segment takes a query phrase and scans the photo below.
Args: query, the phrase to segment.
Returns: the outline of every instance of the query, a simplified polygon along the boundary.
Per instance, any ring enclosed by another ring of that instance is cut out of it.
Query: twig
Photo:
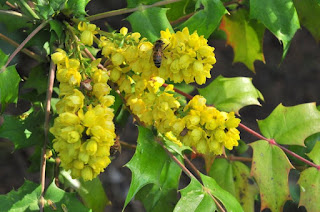
[[[17,9],[16,6],[15,6],[8,1],[5,2],[7,6],[11,7],[13,9]]]
[[[43,198],[45,187],[45,180],[46,160],[46,150],[48,141],[49,121],[51,102],[51,100],[53,88],[55,67],[56,67],[52,60],[50,66],[48,83],[48,87],[46,97],[46,108],[45,113],[44,132],[45,138],[43,146],[42,153],[40,172],[41,187],[40,204],[40,212],[43,212],[44,206],[44,196]]]
[[[176,88],[174,88],[174,91],[182,95],[183,97],[184,95],[187,99],[191,100],[193,97],[193,96],[186,93]],[[165,83],[161,86],[163,87],[167,87],[169,85]]]
[[[193,15],[196,13],[194,12],[191,13],[181,17],[178,19],[170,22],[171,25],[175,25],[187,20]]]
[[[201,179],[201,175],[200,175],[199,171],[194,165],[188,158],[186,155],[183,155],[184,159],[192,169],[193,170],[194,170],[197,176]]]
[[[136,145],[127,143],[128,142],[120,141],[119,141],[121,145],[129,149],[136,149]]]
[[[27,37],[19,46],[10,56],[7,62],[2,68],[0,71],[1,74],[6,68],[9,64],[19,51],[21,51],[21,50],[29,40],[37,34],[48,22],[48,20],[47,20],[43,22],[34,30],[34,31],[30,33]]]
[[[25,48],[21,50],[21,52],[34,59],[38,61],[38,62],[42,62],[43,61],[42,57],[29,50]],[[1,39],[5,41],[15,47],[18,47],[19,45],[19,44],[6,36],[0,33],[0,39]]]
[[[5,10],[0,10],[0,14],[2,14],[14,16],[25,19],[27,19],[31,20],[30,17],[29,17],[25,15],[15,11]]]
[[[115,10],[97,14],[96,15],[88,16],[87,19],[88,21],[92,21],[109,17],[125,14],[137,11],[141,11],[149,8],[166,5],[169,4],[181,1],[182,0],[166,0],[158,2],[157,2],[151,5],[142,5],[135,8],[126,8]]]
[[[36,19],[41,19],[39,17],[33,10],[24,0],[20,0],[21,5],[25,8],[32,17]]]

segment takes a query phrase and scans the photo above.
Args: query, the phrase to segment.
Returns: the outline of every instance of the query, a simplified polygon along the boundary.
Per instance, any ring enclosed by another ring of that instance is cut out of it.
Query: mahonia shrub
[[[172,34],[168,29],[161,32],[162,48],[162,62],[160,68],[156,67],[153,60],[154,45],[138,33],[128,33],[128,28],[122,28],[119,33],[108,33],[100,30],[93,24],[80,22],[78,26],[80,41],[83,45],[90,46],[95,42],[101,50],[101,58],[81,67],[81,58],[69,58],[66,52],[60,49],[52,55],[52,59],[57,65],[57,78],[60,83],[60,100],[57,104],[57,109],[59,116],[55,119],[54,124],[50,131],[55,137],[53,148],[59,153],[62,168],[70,170],[73,178],[81,177],[85,180],[91,180],[104,170],[110,162],[110,148],[114,143],[115,136],[113,120],[113,111],[109,108],[114,102],[114,97],[109,95],[111,89],[108,83],[109,78],[119,89],[123,94],[126,104],[143,125],[149,128],[153,127],[171,141],[181,146],[183,144],[194,148],[198,153],[219,155],[224,153],[224,148],[231,149],[238,144],[239,132],[236,128],[241,121],[232,113],[221,112],[212,106],[207,106],[205,98],[197,95],[188,103],[174,91],[174,85],[170,84],[163,88],[165,81],[205,84],[207,78],[211,78],[210,71],[216,61],[213,47],[208,46],[206,39],[195,32],[191,34],[187,28]],[[81,82],[85,82],[91,89],[80,88]],[[102,60],[106,69],[101,69],[97,67]]]

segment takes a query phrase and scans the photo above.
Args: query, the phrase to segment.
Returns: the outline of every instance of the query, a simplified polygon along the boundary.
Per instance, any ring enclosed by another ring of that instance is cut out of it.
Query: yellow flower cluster
[[[161,39],[164,43],[163,58],[161,66],[159,69],[159,76],[165,79],[169,79],[176,83],[179,83],[183,81],[187,83],[195,82],[200,85],[205,83],[207,78],[211,78],[210,71],[216,61],[213,47],[208,46],[207,41],[203,36],[199,36],[196,31],[190,35],[188,28],[184,28],[183,30],[175,33],[171,33],[168,29],[165,31],[161,31]]]
[[[81,177],[85,180],[91,180],[106,168],[111,161],[109,160],[110,148],[114,143],[115,135],[115,128],[113,122],[113,109],[109,108],[114,102],[114,97],[110,95],[110,88],[107,83],[109,77],[106,71],[96,68],[100,60],[92,62],[89,66],[90,77],[93,85],[91,90],[85,90],[86,97],[79,89],[80,81],[85,80],[81,77],[80,62],[76,59],[70,59],[63,50],[59,50],[52,55],[52,59],[57,65],[57,78],[60,82],[60,101],[56,104],[57,112],[60,115],[54,120],[54,124],[50,131],[55,137],[53,141],[53,147],[58,153],[61,160],[61,166],[66,170],[71,170],[71,174],[73,178],[77,178]]]

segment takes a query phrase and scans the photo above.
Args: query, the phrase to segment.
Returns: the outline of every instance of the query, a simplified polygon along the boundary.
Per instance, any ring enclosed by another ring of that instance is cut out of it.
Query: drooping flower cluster
[[[101,61],[94,61],[88,67],[91,79],[92,89],[80,91],[79,86],[84,79],[81,75],[80,62],[76,59],[70,59],[63,50],[59,50],[52,55],[53,62],[57,64],[57,78],[60,82],[60,100],[56,105],[58,116],[54,121],[54,125],[49,131],[56,137],[53,141],[53,148],[57,151],[61,161],[61,166],[67,170],[71,170],[71,174],[73,178],[77,178],[81,177],[85,180],[91,180],[106,168],[111,161],[109,160],[110,148],[114,143],[115,135],[115,128],[113,122],[113,109],[109,108],[114,102],[114,97],[109,94],[111,89],[107,83],[109,77],[106,71],[97,68],[97,64]]]

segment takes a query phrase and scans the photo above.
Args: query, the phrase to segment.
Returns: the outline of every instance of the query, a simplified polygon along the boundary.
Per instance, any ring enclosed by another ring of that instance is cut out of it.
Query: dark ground
[[[226,77],[244,76],[253,78],[253,83],[261,92],[266,100],[262,103],[262,107],[256,106],[250,106],[246,107],[240,111],[242,123],[256,130],[257,130],[256,120],[266,118],[277,105],[281,103],[286,106],[290,106],[310,102],[320,102],[320,49],[318,44],[307,30],[301,29],[296,34],[291,44],[288,54],[285,59],[281,64],[282,47],[277,39],[269,32],[265,32],[264,45],[264,50],[266,65],[259,61],[255,63],[256,74],[254,74],[242,64],[238,63],[232,65],[233,55],[233,51],[231,47],[225,45],[225,41],[212,41],[212,45],[217,49],[215,50],[217,61],[212,71],[213,78],[222,75]],[[39,173],[30,173],[26,170],[30,164],[28,159],[34,150],[32,148],[14,151],[13,146],[10,142],[0,141],[0,194],[5,194],[12,189],[18,189],[26,179],[39,183]],[[113,202],[113,206],[108,207],[109,211],[121,211],[130,184],[131,174],[128,168],[123,167],[130,159],[134,152],[128,149],[123,149],[121,155],[117,157],[100,177],[110,200]],[[129,143],[135,144],[137,134],[136,127],[129,124],[121,133],[121,139]],[[119,28],[119,26],[128,26],[127,22],[117,17],[113,20],[107,20],[115,28]],[[134,201],[127,207],[126,211],[139,211],[143,210],[140,202]],[[97,12],[121,8],[121,6],[110,3]],[[251,137],[242,132],[240,137],[247,141],[254,141]],[[187,184],[187,180],[183,184]]]

